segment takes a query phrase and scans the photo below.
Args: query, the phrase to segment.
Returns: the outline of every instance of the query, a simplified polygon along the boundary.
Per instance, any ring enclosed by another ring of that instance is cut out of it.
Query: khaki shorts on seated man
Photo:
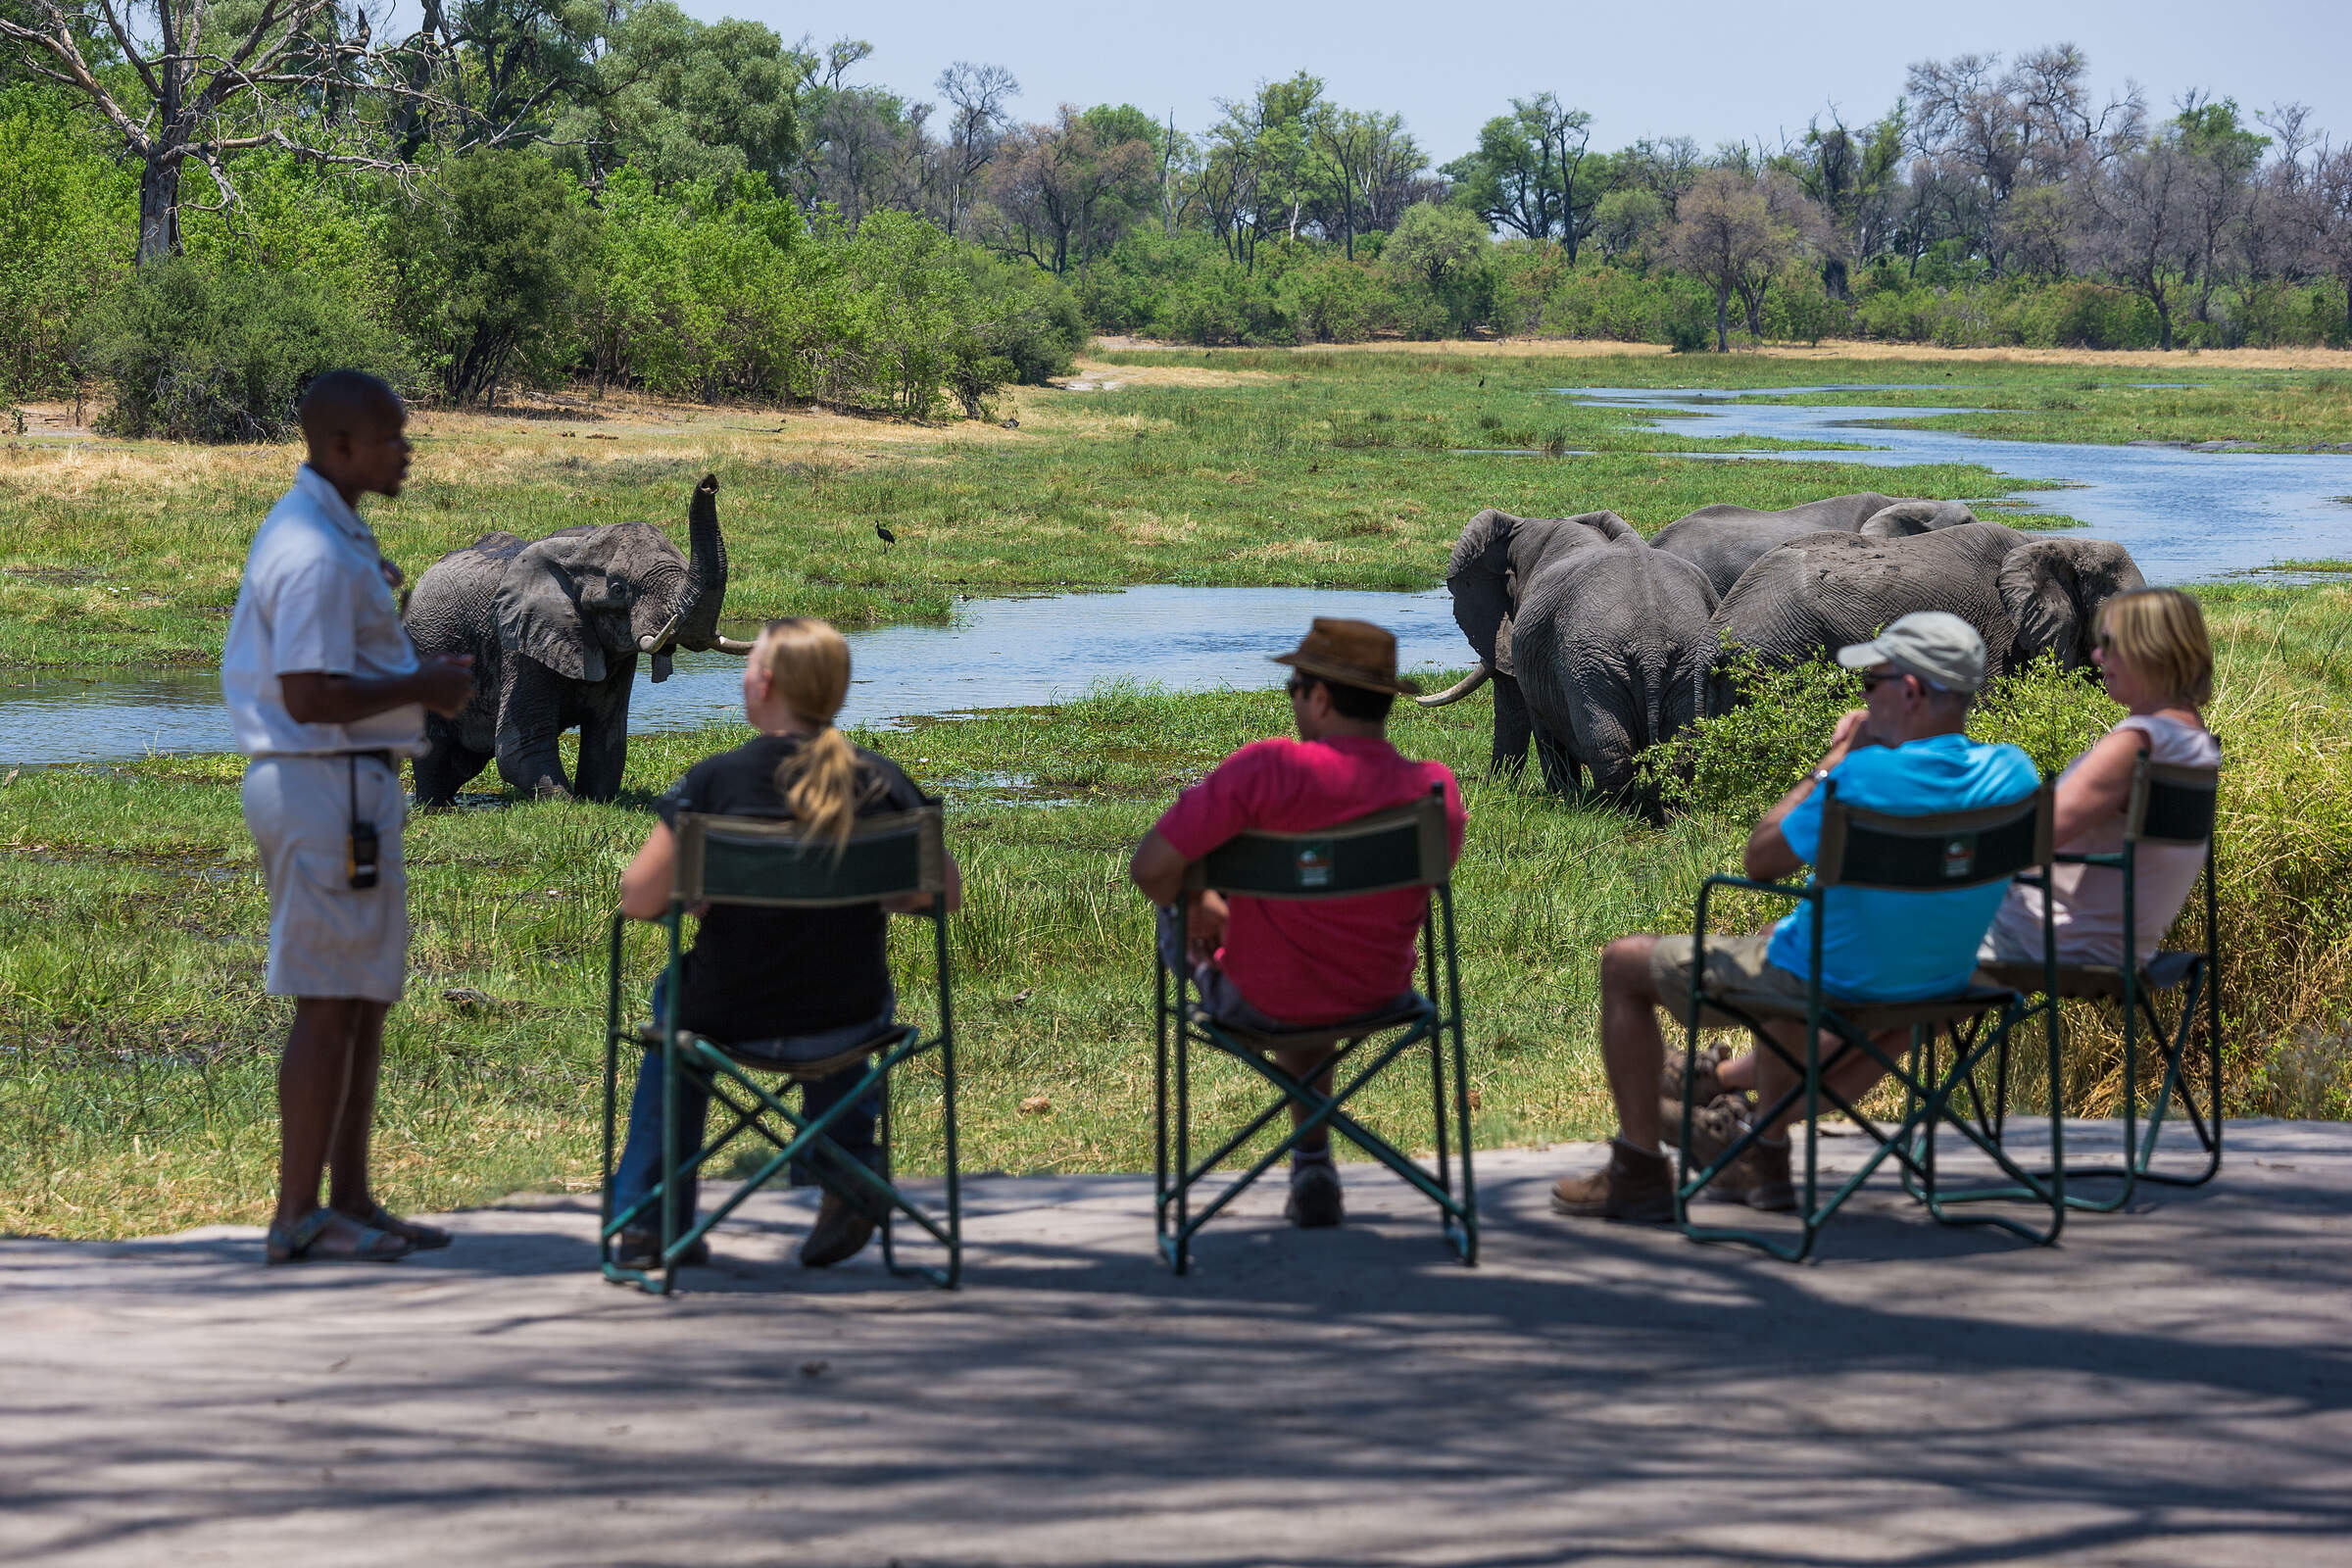
[[[1973,743],[1964,732],[1970,706],[1984,677],[1987,652],[1980,635],[1956,614],[1924,611],[1899,617],[1873,641],[1841,649],[1839,663],[1862,671],[1866,707],[1842,716],[1820,765],[1760,819],[1745,848],[1744,872],[1754,879],[1784,879],[1810,862],[1819,846],[1825,783],[1834,780],[1841,803],[1894,815],[1930,815],[2015,803],[2038,788],[2038,771],[2021,749]],[[1661,1006],[1686,1025],[1693,948],[1689,935],[1636,935],[1612,942],[1602,955],[1601,1049],[1621,1126],[1603,1170],[1555,1184],[1554,1208],[1577,1216],[1666,1223],[1674,1218],[1672,1158],[1663,1151],[1665,1048],[1656,1017]],[[1964,990],[2005,887],[1998,883],[1945,893],[1835,887],[1826,894],[1822,990],[1833,1001],[1886,1003],[1922,1000]],[[1703,959],[1709,988],[1776,991],[1801,1002],[1808,991],[1812,907],[1803,904],[1765,934],[1707,938]],[[1798,1113],[1795,1106],[1777,1118],[1749,1155],[1708,1192],[1773,1210],[1794,1206],[1786,1125]],[[1769,1106],[1797,1080],[1795,1071],[1771,1051],[1755,1056],[1757,1101]],[[1883,1075],[1875,1062],[1855,1054],[1828,1076],[1850,1099]],[[1802,1024],[1778,1024],[1774,1036],[1792,1052],[1802,1046]],[[1892,1033],[1880,1043],[1890,1050],[1903,1042]],[[1837,1043],[1824,1032],[1824,1056]]]
[[[1395,637],[1367,622],[1318,617],[1298,649],[1274,659],[1296,670],[1286,689],[1299,739],[1272,738],[1246,745],[1183,794],[1139,844],[1130,866],[1134,882],[1158,907],[1160,954],[1173,969],[1189,962],[1205,1009],[1219,1022],[1255,1031],[1312,1028],[1380,1013],[1410,994],[1428,894],[1415,888],[1309,903],[1197,894],[1190,909],[1189,952],[1176,951],[1186,932],[1176,909],[1187,866],[1242,832],[1311,832],[1414,801],[1442,786],[1448,819],[1450,856],[1458,858],[1467,820],[1455,778],[1441,762],[1404,760],[1385,736],[1385,722],[1395,697],[1417,689],[1397,676]],[[1288,1215],[1300,1227],[1336,1226],[1343,1218],[1342,1192],[1325,1131],[1319,1129],[1294,1152]],[[1277,1051],[1283,1069],[1329,1092],[1328,1049]]]

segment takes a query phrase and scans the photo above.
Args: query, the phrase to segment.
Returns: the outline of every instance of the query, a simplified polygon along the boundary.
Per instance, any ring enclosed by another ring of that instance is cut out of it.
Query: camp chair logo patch
[[[1296,853],[1297,885],[1302,888],[1328,887],[1332,882],[1334,859],[1333,845],[1328,841],[1315,841],[1300,844]]]
[[[1974,834],[1954,837],[1946,841],[1942,854],[1942,871],[1945,879],[1958,879],[1966,877],[1972,873],[1977,858],[1978,839]]]

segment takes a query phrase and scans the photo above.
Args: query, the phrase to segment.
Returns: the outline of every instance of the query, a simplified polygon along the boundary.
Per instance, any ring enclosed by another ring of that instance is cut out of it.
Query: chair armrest
[[[1801,901],[1809,897],[1812,891],[1806,884],[1794,882],[1764,881],[1729,873],[1716,873],[1704,878],[1701,885],[1702,890],[1720,886],[1767,893]]]

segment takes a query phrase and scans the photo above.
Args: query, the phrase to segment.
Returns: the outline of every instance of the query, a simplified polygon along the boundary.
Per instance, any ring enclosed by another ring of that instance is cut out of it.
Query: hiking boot
[[[1751,1148],[1746,1157],[1753,1165],[1753,1180],[1743,1199],[1751,1208],[1774,1212],[1792,1212],[1797,1205],[1790,1170],[1791,1145],[1785,1140],[1777,1146],[1760,1141]]]
[[[1329,1228],[1341,1225],[1344,1218],[1344,1201],[1341,1182],[1334,1162],[1324,1159],[1295,1165],[1291,1174],[1290,1193],[1285,1211],[1286,1217],[1298,1228]]]
[[[1694,1172],[1713,1162],[1748,1130],[1748,1123],[1729,1101],[1719,1101],[1692,1109],[1688,1170]],[[1759,1143],[1751,1145],[1696,1196],[1708,1200],[1746,1203],[1764,1177],[1758,1157],[1764,1147]],[[1680,1104],[1661,1105],[1670,1137],[1680,1137]],[[1781,1150],[1781,1178],[1786,1183],[1787,1147]]]
[[[613,1261],[617,1267],[637,1271],[652,1271],[662,1268],[660,1252],[662,1241],[659,1231],[628,1229],[622,1231],[615,1240]],[[696,1267],[709,1265],[710,1250],[706,1237],[696,1239],[679,1259],[679,1267]]]
[[[798,1253],[803,1267],[826,1268],[851,1257],[865,1247],[876,1229],[876,1219],[828,1190],[821,1200],[818,1216]]]
[[[1736,1054],[1728,1042],[1702,1048],[1697,1054],[1691,1077],[1693,1092],[1691,1099],[1694,1107],[1709,1105],[1721,1100],[1730,1100],[1742,1116],[1753,1114],[1753,1099],[1747,1092],[1729,1088],[1720,1081],[1719,1071]],[[1669,1124],[1679,1125],[1683,1096],[1685,1060],[1682,1053],[1669,1048],[1661,1073],[1661,1102],[1673,1107]]]
[[[1665,1156],[1637,1150],[1621,1141],[1611,1141],[1609,1165],[1586,1177],[1561,1179],[1552,1189],[1552,1206],[1557,1213],[1641,1223],[1670,1223],[1675,1219],[1673,1166]]]

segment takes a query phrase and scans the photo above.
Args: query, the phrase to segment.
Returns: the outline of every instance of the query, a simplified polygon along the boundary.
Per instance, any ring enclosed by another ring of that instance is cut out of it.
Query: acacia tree
[[[1151,202],[1155,171],[1150,121],[1132,108],[1103,106],[1083,113],[1063,104],[1054,123],[1026,126],[1011,133],[991,173],[991,197],[1005,225],[997,246],[1058,275],[1075,264],[1083,268],[1099,248],[1113,242],[1128,217]]]
[[[2159,318],[2160,347],[2168,352],[2174,345],[2172,314],[2180,289],[2195,264],[2194,194],[2188,162],[2177,138],[2170,133],[2144,134],[2136,123],[2129,126],[2096,172],[2082,183],[2087,199],[2090,254],[2150,304]]]
[[[137,259],[142,266],[178,252],[183,172],[192,160],[209,176],[216,195],[207,210],[233,208],[238,200],[230,166],[240,153],[273,147],[315,163],[405,170],[403,161],[368,145],[368,122],[359,105],[408,100],[454,110],[433,96],[429,75],[372,46],[366,13],[330,0],[261,0],[258,11],[224,19],[209,0],[16,0],[0,13],[0,34],[26,72],[65,86],[109,124],[140,173]]]
[[[1565,106],[1548,90],[1529,99],[1511,99],[1512,115],[1492,119],[1481,130],[1477,151],[1445,167],[1444,172],[1458,183],[1465,198],[1488,221],[1539,241],[1562,241],[1572,264],[1603,183],[1587,175],[1591,116]]]
[[[1735,170],[1715,169],[1700,174],[1680,202],[1680,216],[1668,240],[1667,254],[1670,264],[1705,282],[1715,292],[1718,352],[1728,352],[1728,307],[1731,296],[1746,287],[1751,271],[1773,270],[1794,250],[1794,231],[1775,222],[1763,189]]]

